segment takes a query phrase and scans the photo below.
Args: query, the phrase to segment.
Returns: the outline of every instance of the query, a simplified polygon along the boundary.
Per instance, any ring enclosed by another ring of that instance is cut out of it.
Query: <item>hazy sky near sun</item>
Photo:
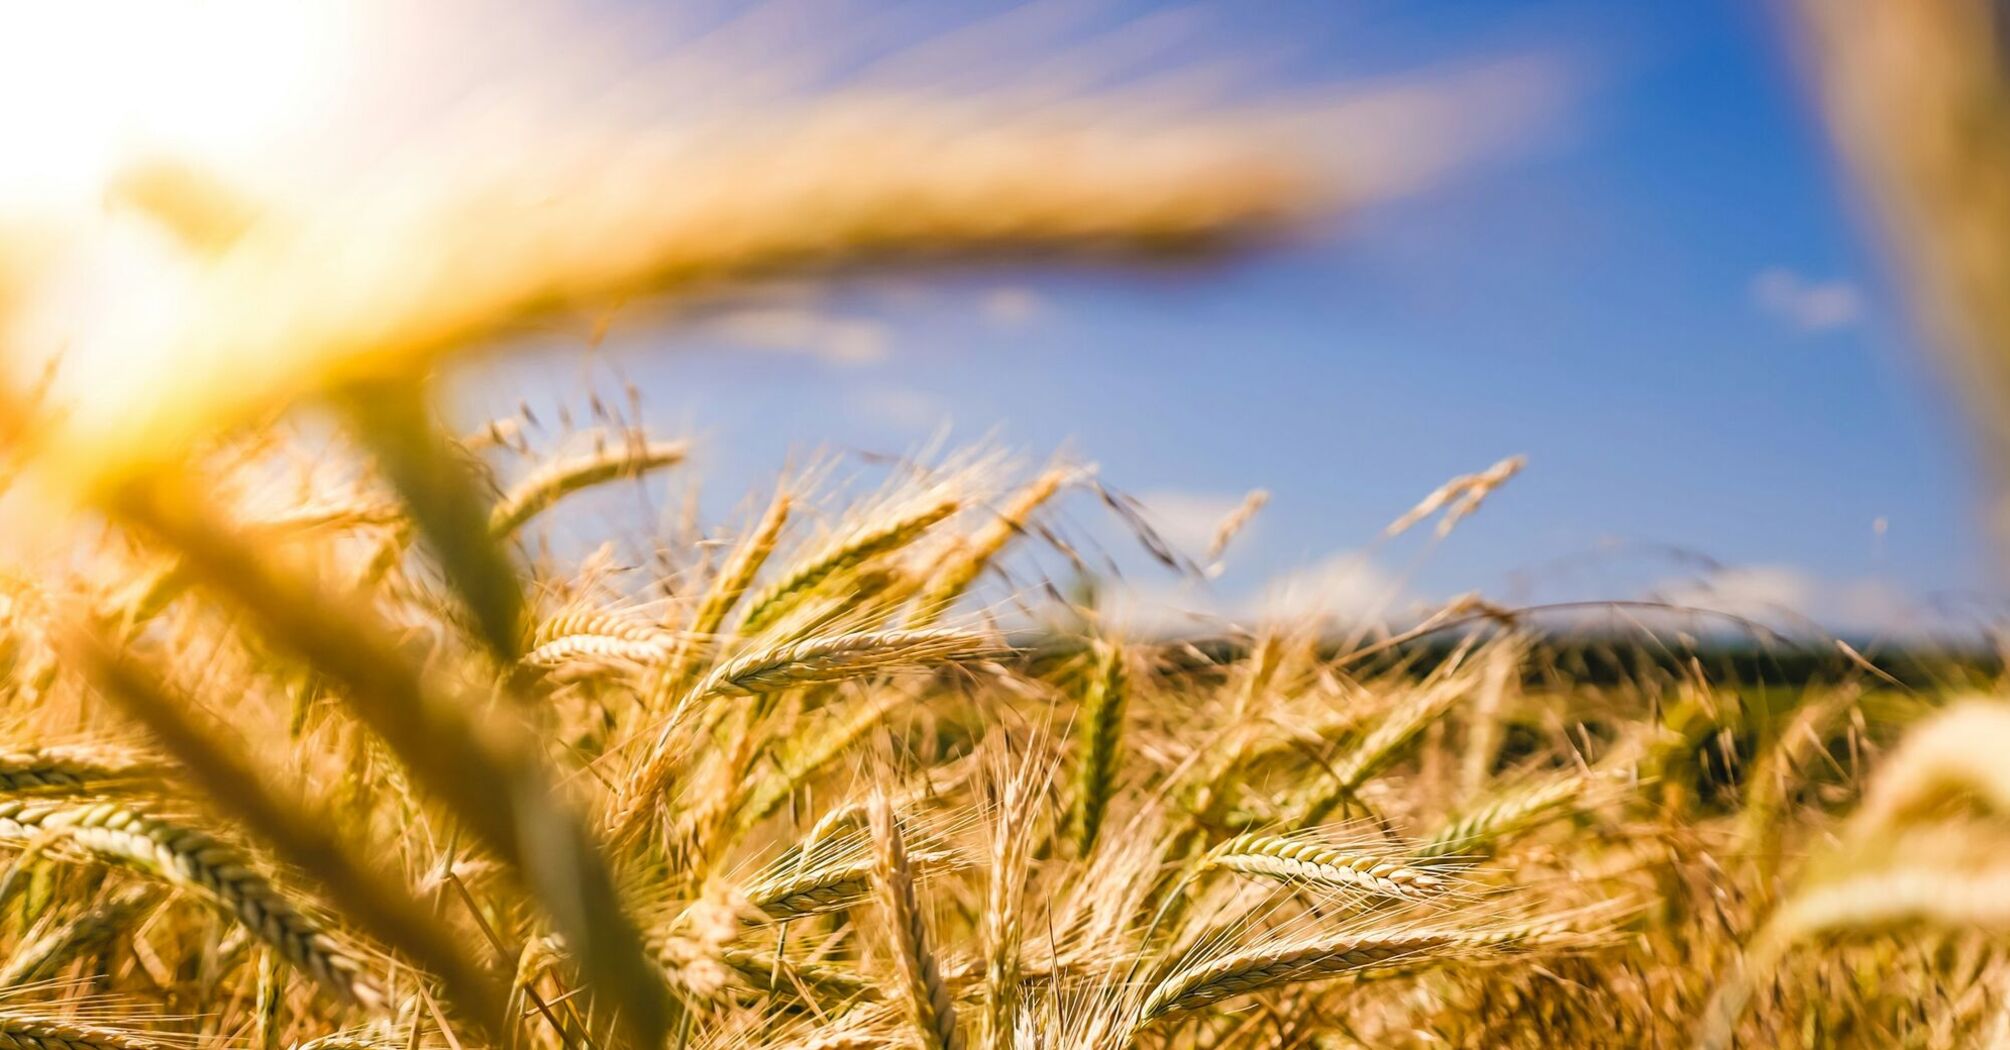
[[[645,335],[614,356],[642,386],[652,417],[699,433],[708,485],[738,493],[808,447],[899,452],[950,426],[954,438],[994,437],[1036,458],[1060,446],[1100,465],[1103,480],[1161,509],[1169,531],[1193,534],[1259,485],[1274,495],[1216,591],[1247,594],[1281,574],[1339,564],[1438,481],[1525,452],[1529,468],[1437,550],[1414,544],[1370,551],[1377,579],[1427,597],[1477,590],[1502,598],[1717,594],[1727,607],[1792,603],[1836,626],[1878,631],[1973,589],[1992,590],[1962,427],[1921,352],[1790,64],[1788,40],[1769,8],[1736,0],[1621,4],[1297,2],[1207,9],[1200,24],[1209,50],[1249,58],[1274,83],[1355,81],[1527,59],[1559,74],[1552,104],[1514,138],[1431,188],[1354,211],[1317,235],[1204,272],[1135,274],[1002,268],[848,285],[823,305],[828,324],[780,314],[667,354]],[[529,374],[554,391],[581,385],[576,360],[514,363],[492,390],[507,391]],[[749,341],[817,351],[748,353]],[[1670,546],[1725,563],[1715,571]]]

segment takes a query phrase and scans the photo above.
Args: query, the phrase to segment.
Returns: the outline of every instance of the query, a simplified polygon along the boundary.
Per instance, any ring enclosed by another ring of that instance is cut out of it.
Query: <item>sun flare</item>
[[[229,163],[246,161],[336,95],[354,19],[332,0],[268,3],[251,0],[77,0],[73,2],[9,4],[0,9],[0,137],[8,162],[0,167],[0,208],[88,202],[135,156],[159,152]]]

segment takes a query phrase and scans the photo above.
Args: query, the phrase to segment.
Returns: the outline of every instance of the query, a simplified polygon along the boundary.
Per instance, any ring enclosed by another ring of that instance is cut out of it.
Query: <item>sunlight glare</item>
[[[331,0],[64,0],[0,5],[0,182],[0,210],[95,202],[119,167],[141,153],[166,153],[222,164],[248,161],[277,133],[325,100],[338,87],[339,47],[351,34],[341,5]]]

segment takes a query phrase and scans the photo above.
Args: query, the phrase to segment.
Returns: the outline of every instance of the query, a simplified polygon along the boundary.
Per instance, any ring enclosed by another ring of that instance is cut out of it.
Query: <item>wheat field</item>
[[[1173,570],[1204,579],[1263,505],[1260,493],[1222,520],[1206,552],[1170,548],[1087,461],[995,446],[919,450],[863,482],[829,458],[784,469],[719,520],[579,511],[606,490],[677,492],[700,447],[597,398],[571,421],[450,419],[439,386],[522,332],[644,300],[687,304],[767,278],[1063,256],[1103,265],[1254,251],[1349,202],[1349,184],[1283,122],[1227,114],[1144,124],[834,99],[802,115],[681,138],[575,136],[491,165],[428,156],[352,195],[303,206],[258,200],[191,168],[129,171],[117,194],[189,258],[184,324],[95,374],[16,368],[0,406],[9,556],[0,587],[0,1040],[21,1050],[877,1048],[2010,1046],[2010,722],[1998,659],[1861,652],[1841,642],[1725,650],[1656,628],[1584,634],[1539,611],[1461,597],[1405,622],[1337,632],[1317,617],[1253,620],[1170,636],[1127,625],[1084,584],[1098,569],[1047,522],[1064,502],[1105,511]],[[1464,528],[1525,465],[1516,456],[1433,489],[1387,531]],[[33,296],[32,254],[0,256],[0,311]],[[1973,310],[1965,361],[1989,374],[1993,314]],[[1029,552],[1075,575],[1028,573]],[[1881,188],[1931,196],[1900,172]]]
[[[202,459],[231,465],[243,488],[127,494],[109,510],[123,522],[75,569],[8,581],[8,746],[0,758],[5,1032],[32,1046],[1137,1046],[1974,1045],[2003,1026],[1999,846],[1986,812],[1944,806],[1950,796],[2002,797],[1994,745],[2010,731],[1993,703],[1946,698],[1994,685],[1986,666],[1930,663],[1887,671],[1843,646],[1799,686],[1640,638],[1568,643],[1527,614],[1463,599],[1402,630],[1337,639],[1309,619],[1196,638],[1129,637],[1094,608],[1051,593],[986,600],[1015,545],[1043,543],[1042,512],[1097,480],[1077,464],[1021,472],[984,449],[904,464],[878,492],[820,494],[818,472],[787,477],[727,530],[654,546],[654,558],[625,564],[613,542],[567,560],[518,542],[589,486],[664,484],[687,449],[628,429],[558,442],[587,450],[547,455],[522,417],[441,442],[494,544],[460,572],[504,571],[473,586],[425,545],[440,523],[361,447],[320,447],[302,477],[276,468],[241,477],[273,430],[227,441]],[[1470,514],[1511,465],[1440,488],[1394,527]]]

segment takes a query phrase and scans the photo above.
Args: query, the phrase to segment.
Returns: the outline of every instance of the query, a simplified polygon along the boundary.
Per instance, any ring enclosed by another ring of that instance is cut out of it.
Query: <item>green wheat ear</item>
[[[1088,855],[1095,846],[1113,796],[1122,753],[1126,714],[1130,688],[1122,648],[1113,642],[1098,641],[1092,648],[1092,664],[1085,677],[1076,780],[1076,799],[1073,815],[1074,843],[1078,857]]]

